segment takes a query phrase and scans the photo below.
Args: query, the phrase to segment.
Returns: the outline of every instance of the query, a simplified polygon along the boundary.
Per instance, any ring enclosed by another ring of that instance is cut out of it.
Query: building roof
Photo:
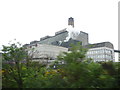
[[[47,34],[47,36],[40,38],[40,41],[47,39],[52,37],[53,36],[48,36]]]
[[[55,35],[57,35],[61,34],[65,32],[67,32],[66,28],[57,32],[55,32]]]
[[[103,47],[107,47],[113,49],[114,49],[114,47],[112,43],[108,42],[100,42],[102,43],[97,43],[85,45],[84,47],[87,48],[94,48]]]

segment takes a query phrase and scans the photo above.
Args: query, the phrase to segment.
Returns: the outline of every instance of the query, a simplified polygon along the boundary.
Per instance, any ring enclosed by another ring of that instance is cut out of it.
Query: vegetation
[[[67,53],[64,52],[63,54],[58,56],[58,60],[55,62],[48,68],[47,69],[45,65],[40,64],[36,62],[32,62],[27,54],[27,53],[23,47],[18,47],[17,45],[13,44],[10,45],[12,46],[3,46],[3,54],[2,81],[3,79],[2,87],[5,88],[120,88],[119,84],[120,82],[120,63],[116,62],[108,62],[94,63],[91,59],[87,59],[85,56],[87,50],[84,48],[78,43],[76,46],[72,45],[71,52]],[[54,69],[53,67],[55,64],[56,68]],[[65,64],[60,64],[63,63]]]

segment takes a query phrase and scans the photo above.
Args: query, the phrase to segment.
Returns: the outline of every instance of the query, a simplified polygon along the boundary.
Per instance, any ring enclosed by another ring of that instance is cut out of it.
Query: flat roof
[[[84,47],[87,48],[94,48],[103,47],[107,47],[113,49],[114,49],[114,47],[112,43],[108,42],[100,42],[102,43],[97,43],[85,45]]]

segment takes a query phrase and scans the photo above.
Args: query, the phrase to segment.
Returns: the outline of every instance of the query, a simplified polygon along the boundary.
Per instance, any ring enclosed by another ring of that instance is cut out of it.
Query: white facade
[[[54,61],[60,53],[65,52],[69,51],[68,50],[68,48],[58,46],[43,44],[35,44],[37,45],[33,45],[27,48],[28,52],[29,55],[32,56],[33,60],[36,61],[41,61],[39,60],[46,61],[47,60],[49,62]]]
[[[87,55],[86,53],[87,58],[90,58],[94,60],[94,62],[98,62],[103,61],[107,62],[108,61],[115,61],[115,59],[114,50],[110,48],[106,47],[101,47],[97,48],[92,48],[88,50]]]
[[[28,53],[31,57],[32,56],[33,61],[39,61],[46,62],[47,60],[47,64],[49,62],[55,61],[58,55],[63,52],[68,52],[68,48],[63,47],[59,46],[50,45],[46,44],[34,44],[32,45],[31,45],[27,47]],[[104,62],[111,61],[115,61],[115,59],[114,50],[110,48],[106,47],[98,47],[94,48],[89,48],[87,54],[86,52],[86,57],[89,58],[93,59],[95,61],[93,62],[97,62],[106,61]]]

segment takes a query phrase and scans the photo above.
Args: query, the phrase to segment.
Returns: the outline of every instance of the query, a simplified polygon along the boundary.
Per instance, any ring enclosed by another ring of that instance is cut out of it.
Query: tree
[[[32,62],[31,60],[32,56],[29,56],[29,54],[25,47],[20,46],[20,44],[17,44],[13,43],[15,44],[10,44],[10,46],[4,46],[3,44],[3,50],[2,50],[3,52],[2,57],[3,55],[2,61],[3,59],[2,65],[3,63],[3,68],[2,68],[4,72],[3,71],[2,79],[3,83],[2,84],[3,88],[28,88],[33,87],[31,88],[38,87],[42,86],[42,81],[44,84],[44,76],[43,78],[44,73],[42,72],[45,72],[44,68],[45,66],[36,62]]]
[[[87,82],[89,82],[87,81],[89,80],[84,78],[88,78],[88,74],[89,74],[87,69],[89,68],[87,67],[89,62],[88,63],[89,59],[88,61],[86,57],[85,56],[85,55],[87,51],[87,49],[83,48],[80,44],[79,42],[77,45],[72,45],[71,49],[70,47],[70,52],[66,53],[65,51],[64,54],[60,56],[58,56],[58,60],[59,60],[65,63],[65,64],[60,66],[59,68],[63,71],[64,71],[63,75],[64,75],[63,77],[67,83],[67,87],[73,87],[71,88],[78,87],[76,88],[85,87]]]
[[[14,87],[23,88],[112,88],[116,87],[119,88],[120,78],[120,73],[119,75],[120,68],[120,64],[112,62],[98,63],[93,62],[91,59],[87,59],[86,56],[87,49],[83,48],[79,43],[76,45],[72,45],[69,52],[65,52],[62,54],[58,56],[58,60],[54,61],[56,62],[48,68],[47,69],[44,65],[37,63],[39,62],[30,62],[31,58],[27,56],[28,54],[24,48],[23,47],[19,47],[15,44],[11,44],[11,46],[3,46],[3,71],[3,87],[14,88]],[[23,61],[28,61],[31,63],[23,63]],[[56,68],[53,68],[54,65],[56,65]]]
[[[15,80],[14,81],[11,79],[11,82],[13,82],[16,81],[19,88],[22,88],[23,87],[22,72],[22,68],[23,64],[22,66],[22,61],[25,59],[27,54],[25,53],[27,52],[25,52],[23,47],[20,47],[15,44],[11,44],[10,46],[3,46],[3,51],[2,49],[3,53],[3,70],[5,70],[8,76],[5,76],[11,78],[11,77]]]
[[[58,60],[63,62],[66,64],[60,65],[59,64],[59,69],[64,72],[62,74],[64,79],[66,83],[66,87],[71,88],[114,88],[114,86],[118,86],[117,87],[119,86],[117,85],[119,81],[115,79],[114,75],[112,74],[118,75],[118,74],[114,72],[116,72],[114,67],[108,62],[107,63],[106,61],[107,65],[105,63],[105,65],[103,64],[94,62],[90,59],[88,59],[85,57],[87,50],[81,46],[80,46],[79,42],[78,45],[73,45],[71,49],[70,49],[71,51],[67,53],[66,52],[62,55],[58,56]],[[117,84],[114,84],[115,83]]]

